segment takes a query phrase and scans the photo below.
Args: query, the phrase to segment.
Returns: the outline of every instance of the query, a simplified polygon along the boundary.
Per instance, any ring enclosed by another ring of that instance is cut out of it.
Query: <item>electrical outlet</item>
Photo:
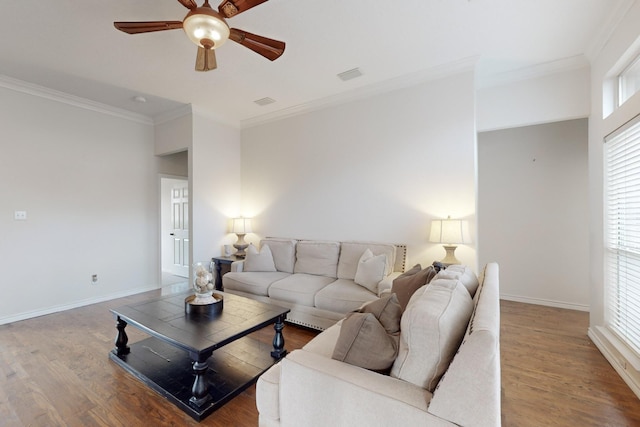
[[[91,278],[92,280],[92,284],[97,284],[98,280],[98,276],[97,274],[93,274]]]
[[[14,220],[26,220],[27,218],[27,212],[25,211],[14,211]]]

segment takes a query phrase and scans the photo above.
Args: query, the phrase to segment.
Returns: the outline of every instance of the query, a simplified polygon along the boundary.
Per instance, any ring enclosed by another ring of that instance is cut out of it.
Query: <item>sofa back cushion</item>
[[[469,292],[472,298],[473,298],[478,288],[479,284],[478,278],[474,272],[468,266],[460,265],[449,265],[445,270],[441,270],[437,275],[436,278],[451,279],[456,279],[460,280]]]
[[[380,243],[358,242],[343,242],[341,245],[340,257],[338,263],[337,278],[344,279],[354,280],[357,271],[359,259],[367,249],[371,250],[374,256],[386,254],[386,262],[384,274],[386,276],[393,272],[396,256],[396,246],[392,244]]]
[[[271,251],[276,269],[277,271],[289,273],[293,273],[296,257],[296,245],[297,241],[292,239],[266,238],[261,241],[261,247],[268,245]]]
[[[401,319],[401,327],[399,353],[392,367],[391,376],[410,382],[432,392],[451,361],[461,342],[469,322],[473,308],[473,303],[468,291],[459,280],[435,279],[428,286],[424,286],[414,293]]]
[[[331,277],[336,278],[338,259],[340,252],[340,243],[327,241],[298,241],[296,249],[296,260],[294,268],[294,273],[301,273]]]

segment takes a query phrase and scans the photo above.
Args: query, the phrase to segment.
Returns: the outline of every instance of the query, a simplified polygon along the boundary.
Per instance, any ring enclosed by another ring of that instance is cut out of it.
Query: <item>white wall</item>
[[[191,220],[192,262],[209,262],[212,256],[221,255],[223,244],[230,244],[236,240],[236,236],[228,233],[229,219],[240,214],[241,193],[240,154],[240,130],[218,123],[213,119],[194,111],[193,118],[193,140],[189,155],[190,169]]]
[[[589,150],[590,228],[590,272],[591,306],[589,335],[623,379],[629,384],[636,394],[640,397],[640,369],[634,369],[629,361],[633,358],[637,368],[639,361],[634,357],[618,348],[615,340],[603,327],[605,320],[604,272],[603,263],[604,256],[603,223],[603,141],[605,136],[640,113],[640,94],[636,94],[620,108],[603,119],[603,103],[610,105],[610,99],[603,99],[603,88],[608,75],[616,66],[620,66],[620,60],[630,52],[627,52],[640,36],[640,28],[637,24],[640,20],[640,4],[636,1],[629,11],[599,55],[594,60],[592,66],[591,91],[591,115],[589,125]]]
[[[160,122],[155,125],[154,140],[155,153],[158,155],[166,155],[186,151],[190,148],[193,138],[193,123],[191,107],[190,106],[180,115]]]
[[[500,260],[501,298],[530,303],[582,310],[589,310],[589,291],[588,280],[589,260],[588,170],[587,166],[588,122],[586,118],[547,124],[480,133],[478,139],[479,186],[478,224],[483,236],[479,246],[480,265],[493,260]]]
[[[0,227],[3,231],[0,247],[2,278],[0,282],[0,323],[7,322],[157,287],[159,282],[157,172],[172,173],[171,165],[154,158],[153,125],[0,87],[0,127],[2,131],[0,165]],[[26,221],[13,221],[14,210],[26,210],[28,217]],[[91,274],[98,274],[98,284],[92,285]]]
[[[589,66],[571,69],[478,90],[477,99],[477,127],[480,132],[485,131],[518,127],[578,118],[588,117],[590,112],[590,92],[589,85],[590,73]]]
[[[257,242],[260,237],[275,236],[316,239],[363,240],[403,243],[409,245],[409,263],[428,264],[445,256],[441,246],[428,243],[429,220],[448,216],[467,218],[475,225],[475,119],[474,74],[471,71],[361,100],[242,130],[242,182],[243,214],[254,218],[253,227],[255,234],[247,236],[247,240]],[[459,246],[456,254],[461,261],[475,267],[476,255],[473,246]]]

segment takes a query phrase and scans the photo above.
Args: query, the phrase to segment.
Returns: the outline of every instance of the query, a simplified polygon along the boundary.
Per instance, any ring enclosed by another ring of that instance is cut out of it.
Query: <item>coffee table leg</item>
[[[208,369],[208,359],[210,354],[205,357],[203,356],[198,357],[198,360],[194,360],[193,369],[195,376],[194,382],[192,388],[192,396],[189,401],[198,407],[202,406],[211,399],[211,398],[208,392],[208,385],[205,376]]]
[[[286,314],[278,317],[275,324],[274,323],[275,335],[273,341],[273,350],[271,353],[272,358],[280,359],[286,355],[287,351],[284,347],[285,342],[284,337],[282,333],[284,326],[284,321]]]
[[[118,316],[117,319],[116,327],[118,331],[117,336],[115,342],[115,347],[114,352],[119,356],[129,354],[131,348],[127,345],[128,343],[128,337],[125,330],[127,323]]]

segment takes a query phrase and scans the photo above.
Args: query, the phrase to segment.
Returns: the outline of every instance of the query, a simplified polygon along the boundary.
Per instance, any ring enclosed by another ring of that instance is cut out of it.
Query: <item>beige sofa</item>
[[[249,246],[246,260],[232,263],[230,272],[222,277],[224,291],[230,293],[284,306],[291,309],[286,321],[319,330],[323,330],[333,325],[347,313],[358,308],[364,303],[378,299],[382,293],[391,288],[393,279],[405,271],[406,246],[383,243],[351,241],[347,242],[265,238],[260,243],[260,249]],[[366,277],[365,272],[379,266],[380,277]],[[362,257],[368,249],[373,257],[362,261]]]
[[[499,271],[497,263],[489,263],[480,275],[478,287],[473,296],[466,295],[461,281],[451,277],[451,273],[436,278],[413,294],[401,318],[399,353],[388,376],[333,359],[332,353],[345,320],[322,332],[302,349],[294,351],[260,377],[257,384],[256,398],[260,426],[306,426],[349,426],[457,426],[480,427],[501,426],[500,388],[499,313]]]

